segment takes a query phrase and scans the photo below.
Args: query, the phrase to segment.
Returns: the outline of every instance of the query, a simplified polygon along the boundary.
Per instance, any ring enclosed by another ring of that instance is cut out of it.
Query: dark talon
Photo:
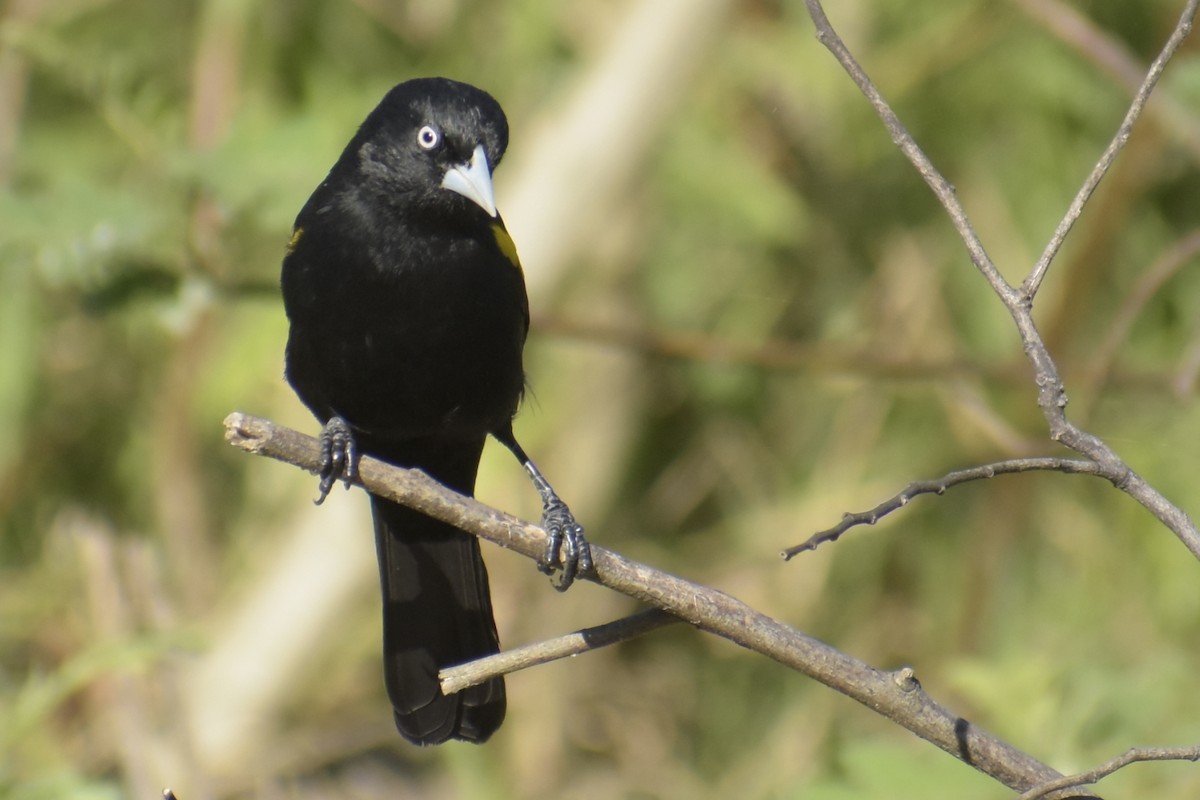
[[[589,572],[593,569],[590,548],[584,536],[584,529],[574,518],[567,506],[555,496],[552,501],[544,510],[542,525],[550,537],[539,570],[551,575],[558,568],[562,572],[551,582],[558,591],[567,591],[579,574]]]
[[[338,480],[343,480],[348,490],[357,475],[357,447],[350,425],[342,418],[334,415],[323,427],[319,439],[322,452],[319,476],[319,496],[313,502],[318,505],[322,504]]]
[[[547,524],[547,520],[543,517],[542,526],[548,535],[546,547],[542,557],[538,562],[538,568],[543,574],[550,575],[554,573],[559,551],[563,538],[561,530],[554,528]]]
[[[577,563],[578,570],[583,574],[594,572],[594,567],[590,545],[584,536],[584,530],[582,526],[577,525],[575,530],[576,534],[572,539],[572,551],[576,554],[575,559]]]

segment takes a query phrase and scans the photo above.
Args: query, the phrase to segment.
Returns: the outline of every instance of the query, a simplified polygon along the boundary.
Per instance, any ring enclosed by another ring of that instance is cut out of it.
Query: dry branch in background
[[[910,668],[887,671],[874,668],[755,610],[727,594],[639,564],[593,543],[594,574],[580,576],[652,605],[700,629],[715,634],[794,669],[846,695],[1015,790],[1024,791],[1062,777],[1057,771],[943,707],[925,693]],[[538,527],[449,490],[418,471],[394,467],[365,455],[360,459],[358,484],[372,493],[399,502],[536,561],[544,554],[546,534]],[[267,456],[316,473],[320,467],[320,446],[315,438],[247,414],[235,413],[225,419],[226,440],[247,452]],[[547,661],[542,653],[529,656],[526,666]],[[506,664],[503,671],[514,671],[514,664]]]

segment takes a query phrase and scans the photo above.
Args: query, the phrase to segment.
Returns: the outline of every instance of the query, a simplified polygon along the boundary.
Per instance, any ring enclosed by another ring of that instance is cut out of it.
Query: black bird
[[[471,495],[485,439],[490,433],[516,455],[532,479],[543,500],[543,526],[552,537],[541,567],[547,574],[561,569],[556,586],[566,590],[578,572],[592,569],[583,530],[515,440],[511,424],[524,390],[522,352],[530,319],[523,275],[514,246],[495,207],[491,175],[507,148],[508,122],[497,101],[480,89],[439,77],[399,83],[373,110],[298,215],[282,268],[282,295],[290,323],[285,374],[298,395],[321,422],[324,459],[318,504],[338,479],[352,479],[359,452],[399,465],[418,468],[454,490]],[[505,714],[505,691],[502,677],[446,697],[440,690],[437,670],[499,651],[485,567],[475,537],[391,501],[371,496],[383,600],[385,678],[399,732],[415,744],[436,744],[451,738],[483,743],[501,724]]]

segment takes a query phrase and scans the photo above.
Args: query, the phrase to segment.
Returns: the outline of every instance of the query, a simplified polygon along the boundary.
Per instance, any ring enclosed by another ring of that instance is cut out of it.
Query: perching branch
[[[1132,469],[1100,438],[1075,426],[1066,417],[1067,396],[1056,365],[1043,340],[1032,315],[1033,300],[1055,255],[1086,203],[1129,136],[1168,60],[1191,30],[1200,0],[1188,1],[1173,32],[1149,70],[1115,136],[1076,195],[1038,262],[1018,289],[1007,282],[991,260],[971,224],[952,187],[928,159],[833,28],[818,0],[805,0],[815,25],[818,40],[832,52],[881,118],[894,142],[922,176],[946,211],[964,243],[969,256],[1014,319],[1026,356],[1034,368],[1034,382],[1038,391],[1037,402],[1047,422],[1050,438],[1081,454],[1096,464],[1096,473],[1139,502],[1174,533],[1196,558],[1200,559],[1200,531],[1186,513],[1173,504]]]
[[[850,528],[861,525],[873,525],[886,515],[906,505],[914,497],[924,494],[944,494],[947,489],[963,483],[992,478],[999,475],[1033,471],[1055,471],[1071,474],[1097,475],[1101,471],[1098,464],[1086,460],[1043,457],[1012,459],[951,472],[938,479],[912,482],[896,495],[868,511],[845,514],[838,525],[813,535],[803,543],[785,549],[780,554],[786,561],[802,552],[814,550],[823,543],[835,541]]]
[[[926,694],[908,667],[888,672],[866,664],[757,611],[729,595],[643,565],[593,544],[594,573],[582,577],[640,600],[692,624],[792,668],[844,694],[1013,789],[1021,792],[1062,776],[1055,770],[948,710]],[[540,528],[449,490],[418,471],[394,467],[364,455],[359,462],[359,484],[372,493],[406,505],[536,561],[544,551],[546,534]],[[317,439],[249,415],[234,413],[225,419],[226,440],[245,451],[283,461],[315,473],[319,469],[320,451]]]

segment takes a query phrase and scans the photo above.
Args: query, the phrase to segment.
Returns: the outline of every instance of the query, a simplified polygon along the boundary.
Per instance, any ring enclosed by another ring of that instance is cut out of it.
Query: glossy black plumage
[[[351,474],[355,451],[421,469],[453,489],[471,495],[484,442],[491,433],[519,457],[542,494],[546,515],[542,524],[556,536],[545,567],[563,566],[565,589],[578,569],[587,572],[591,563],[581,529],[514,440],[510,426],[524,388],[522,349],[529,324],[523,274],[491,198],[490,175],[507,148],[508,127],[498,103],[480,89],[445,79],[421,79],[399,84],[368,117],[299,214],[282,270],[282,291],[290,324],[285,374],[301,399],[323,424],[329,467],[322,480],[322,498],[334,479]],[[439,692],[437,669],[498,651],[486,571],[476,538],[389,501],[371,497],[384,605],[384,675],[400,733],[415,743],[434,744],[453,738],[483,742],[500,726],[506,712],[502,677],[448,697]]]

